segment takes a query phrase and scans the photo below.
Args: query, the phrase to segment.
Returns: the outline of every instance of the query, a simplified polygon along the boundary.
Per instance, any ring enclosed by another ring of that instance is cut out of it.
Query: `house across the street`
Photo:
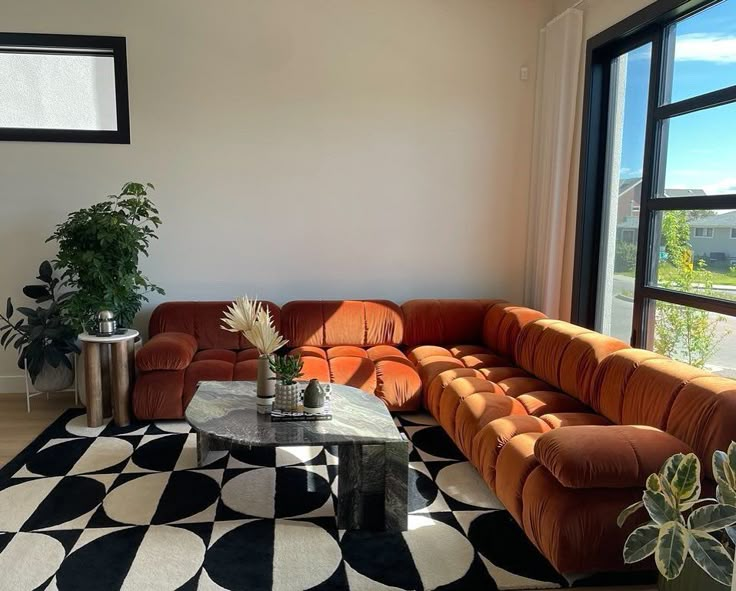
[[[690,222],[691,232],[691,243],[695,256],[705,259],[711,264],[716,265],[720,264],[729,265],[736,263],[736,211],[732,211],[701,218]]]

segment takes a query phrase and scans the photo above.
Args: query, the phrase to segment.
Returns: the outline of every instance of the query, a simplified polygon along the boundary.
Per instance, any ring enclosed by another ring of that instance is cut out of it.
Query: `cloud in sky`
[[[728,194],[732,194],[736,193],[736,180],[735,176],[730,178],[725,178],[715,183],[704,186],[703,189],[708,195]]]
[[[699,61],[720,63],[725,64],[736,63],[736,36],[727,35],[696,33],[691,33],[678,36],[676,40],[675,55],[676,61]]]

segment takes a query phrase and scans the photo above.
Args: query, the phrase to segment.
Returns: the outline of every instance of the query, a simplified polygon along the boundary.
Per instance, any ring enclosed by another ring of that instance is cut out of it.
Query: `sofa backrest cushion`
[[[517,339],[522,328],[529,323],[547,317],[541,312],[528,308],[519,306],[502,301],[491,306],[485,314],[483,326],[483,340],[485,345],[496,353],[515,361],[515,348]]]
[[[643,362],[653,359],[662,359],[663,357],[653,352],[647,350],[630,348],[611,355],[601,362],[594,376],[589,404],[595,411],[616,423],[620,423],[625,388],[631,375]]]
[[[165,332],[178,332],[192,335],[197,341],[199,350],[216,349],[228,349],[235,350],[253,347],[241,334],[227,331],[221,328],[223,324],[221,320],[227,308],[233,302],[227,301],[188,301],[184,302],[168,302],[161,304],[155,308],[149,322],[149,337]],[[272,316],[277,330],[281,329],[280,311],[278,306],[271,302],[264,301]]]
[[[600,364],[612,353],[630,348],[628,344],[618,339],[595,332],[588,332],[574,336],[566,347],[560,363],[559,374],[559,383],[562,390],[590,406],[593,395],[593,378]]]
[[[587,329],[562,321],[550,319],[542,319],[527,324],[520,332],[516,345],[516,363],[523,369],[556,388],[561,388],[560,381],[560,371],[562,360],[566,350],[573,338],[579,335],[592,332]]]
[[[712,463],[713,453],[717,450],[726,450],[732,441],[736,441],[736,380],[717,376],[696,377],[684,386],[675,399],[667,421],[667,432],[690,445],[700,457],[704,472],[708,477],[713,478]]]
[[[410,347],[425,345],[436,345],[483,344],[484,317],[489,307],[501,301],[499,300],[441,299],[417,299],[409,301],[402,305],[404,320],[404,344]]]
[[[288,341],[288,348],[305,346],[330,347],[345,345],[364,347],[380,345],[400,345],[405,331],[400,307],[391,301],[377,300],[356,301],[356,300],[306,301],[291,301],[283,306],[281,312],[281,327],[283,335]]]
[[[669,359],[648,351],[636,349],[629,349],[613,353],[601,364],[593,382],[597,397],[591,401],[593,408],[615,423],[633,425],[648,425],[665,431],[673,404],[685,385],[695,378],[709,375],[705,371],[686,364]]]

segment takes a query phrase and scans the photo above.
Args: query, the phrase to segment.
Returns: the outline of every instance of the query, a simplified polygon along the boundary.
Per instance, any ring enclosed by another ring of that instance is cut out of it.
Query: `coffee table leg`
[[[339,445],[338,450],[338,486],[337,519],[338,529],[360,529],[362,521],[362,445]]]
[[[408,441],[375,445],[339,445],[338,450],[338,486],[337,521],[339,529],[358,529],[406,531],[407,525]]]
[[[197,459],[198,467],[202,467],[204,464],[208,453],[210,449],[210,441],[208,436],[200,432],[197,432]]]
[[[406,531],[408,527],[408,494],[409,452],[408,441],[385,444],[385,495],[384,499],[385,527],[386,531]]]

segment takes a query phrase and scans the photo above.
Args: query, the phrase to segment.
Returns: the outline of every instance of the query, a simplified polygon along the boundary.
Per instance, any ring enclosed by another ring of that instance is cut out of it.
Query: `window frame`
[[[667,197],[655,195],[655,191],[662,186],[658,162],[666,141],[663,137],[663,121],[673,117],[711,108],[736,101],[736,85],[672,103],[663,100],[664,79],[670,70],[664,62],[668,27],[677,21],[717,4],[719,0],[659,0],[587,41],[586,51],[577,218],[571,316],[573,322],[594,329],[596,325],[602,220],[605,206],[604,191],[612,61],[617,57],[647,43],[652,43],[649,96],[645,131],[644,162],[640,205],[631,345],[644,348],[653,338],[653,310],[657,301],[698,308],[715,313],[736,316],[736,303],[707,296],[679,292],[654,285],[652,280],[654,246],[660,238],[655,235],[655,215],[668,210],[703,210],[736,209],[736,195]]]
[[[711,227],[697,227],[693,228],[694,232],[694,237],[696,238],[713,239],[715,234],[715,228]],[[698,236],[698,230],[702,230],[703,234]]]
[[[105,50],[113,57],[114,71],[117,130],[86,130],[0,127],[0,141],[60,142],[89,143],[130,144],[130,121],[127,66],[126,45],[126,37],[4,32],[0,32],[0,52],[6,46],[26,48],[30,52],[44,53],[42,49],[50,49],[49,53],[61,52],[82,55],[90,54],[94,50]]]
[[[730,238],[732,239],[736,239],[736,228],[730,228]]]

